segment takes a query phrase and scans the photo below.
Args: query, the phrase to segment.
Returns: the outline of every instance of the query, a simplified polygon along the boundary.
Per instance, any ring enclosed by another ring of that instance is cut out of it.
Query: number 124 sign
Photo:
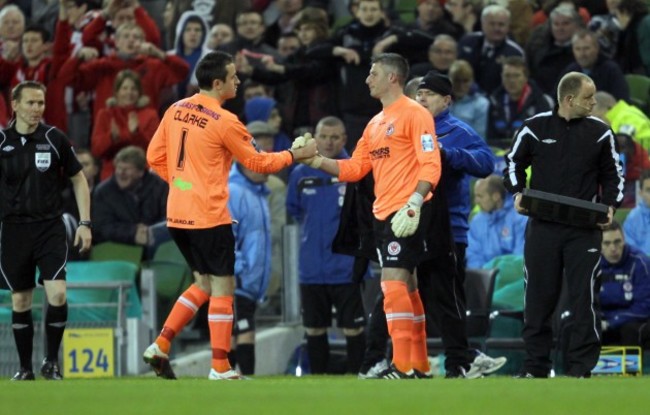
[[[63,359],[63,374],[64,378],[84,378],[113,377],[115,372],[114,365],[114,336],[112,328],[102,328],[98,329],[67,329],[64,334],[63,347],[64,354]]]

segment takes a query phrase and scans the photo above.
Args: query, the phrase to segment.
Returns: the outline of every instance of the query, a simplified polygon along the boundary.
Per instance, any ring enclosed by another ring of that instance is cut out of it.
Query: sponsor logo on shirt
[[[2,148],[2,151],[7,152],[12,152],[10,151],[14,150],[14,147],[10,145],[7,146]]]
[[[388,158],[390,157],[390,148],[388,147],[383,147],[370,151],[370,156],[371,160],[375,160],[379,159]]]
[[[543,143],[548,144],[553,144],[557,142],[557,140],[550,138],[542,140]]]
[[[36,144],[36,150],[41,151],[49,151],[51,147],[50,144]]]
[[[389,136],[393,134],[395,129],[393,124],[392,123],[388,125],[386,132],[386,136]]]

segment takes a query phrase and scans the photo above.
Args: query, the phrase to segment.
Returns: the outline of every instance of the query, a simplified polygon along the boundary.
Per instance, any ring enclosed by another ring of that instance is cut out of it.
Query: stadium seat
[[[495,292],[496,292],[505,286],[516,281],[523,281],[524,275],[524,270],[523,255],[514,255],[503,255],[494,258],[483,266],[484,269],[490,269],[497,268],[499,271],[495,285]]]
[[[156,296],[158,321],[165,316],[178,297],[193,281],[193,276],[191,270],[174,241],[168,241],[159,245],[155,252],[152,260],[146,261],[142,264],[143,270],[148,270],[153,272]]]
[[[618,208],[615,213],[614,218],[618,223],[622,225],[624,222],[627,216],[630,212],[632,208]]]
[[[650,77],[637,74],[626,74],[625,77],[627,83],[630,91],[630,97],[631,103],[639,108],[647,114],[650,115]]]
[[[127,294],[127,317],[139,318],[141,314],[141,305],[136,284],[136,279],[138,272],[138,267],[132,263],[125,261],[70,261],[67,265],[67,280],[69,284],[89,282],[127,281],[132,283]],[[70,306],[68,321],[72,322],[107,321],[115,321],[117,314],[116,304],[118,300],[118,290],[114,289],[92,288],[69,288],[68,293],[68,302]],[[113,304],[113,306],[91,306],[98,303],[105,304]]]
[[[142,246],[130,245],[112,242],[103,242],[92,247],[90,254],[90,261],[124,261],[129,262],[139,267],[142,261],[142,257],[144,248]]]

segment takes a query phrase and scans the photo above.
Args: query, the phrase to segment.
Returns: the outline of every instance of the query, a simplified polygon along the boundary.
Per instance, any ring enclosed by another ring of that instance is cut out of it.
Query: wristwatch
[[[83,221],[83,220],[78,222],[78,226],[85,226],[89,228],[92,228],[92,222],[90,221]]]

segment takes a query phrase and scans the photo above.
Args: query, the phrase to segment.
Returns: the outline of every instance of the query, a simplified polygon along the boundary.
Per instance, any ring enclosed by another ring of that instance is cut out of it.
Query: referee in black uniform
[[[91,248],[90,198],[88,187],[80,165],[66,136],[58,129],[41,123],[45,105],[45,87],[37,81],[23,81],[13,89],[11,103],[15,118],[6,129],[0,131],[0,259],[0,288],[12,291],[12,326],[20,361],[20,369],[11,380],[34,380],[32,360],[34,326],[31,312],[36,266],[40,272],[39,282],[44,285],[48,306],[45,316],[47,348],[41,371],[43,378],[51,380],[62,380],[58,362],[58,353],[67,319],[65,269],[68,248],[65,227],[62,217],[62,200],[61,193],[68,177],[72,182],[80,219],[74,242],[82,252]]]
[[[612,130],[604,123],[590,115],[595,104],[595,86],[591,78],[581,73],[571,72],[561,78],[557,91],[559,106],[552,111],[541,113],[525,121],[515,134],[510,152],[506,156],[506,168],[504,172],[504,182],[509,191],[515,194],[515,207],[519,213],[527,213],[520,205],[522,191],[526,184],[526,167],[533,167],[529,188],[590,201],[598,201],[610,206],[607,225],[612,221],[614,209],[623,199],[623,183],[622,170]],[[525,298],[523,335],[527,354],[520,377],[547,378],[552,366],[550,358],[553,338],[551,320],[559,298],[564,275],[567,283],[571,310],[575,323],[569,342],[567,375],[575,377],[589,377],[598,360],[600,351],[600,325],[593,290],[597,278],[602,234],[600,230],[581,228],[530,218],[527,227],[524,252],[525,270]]]

